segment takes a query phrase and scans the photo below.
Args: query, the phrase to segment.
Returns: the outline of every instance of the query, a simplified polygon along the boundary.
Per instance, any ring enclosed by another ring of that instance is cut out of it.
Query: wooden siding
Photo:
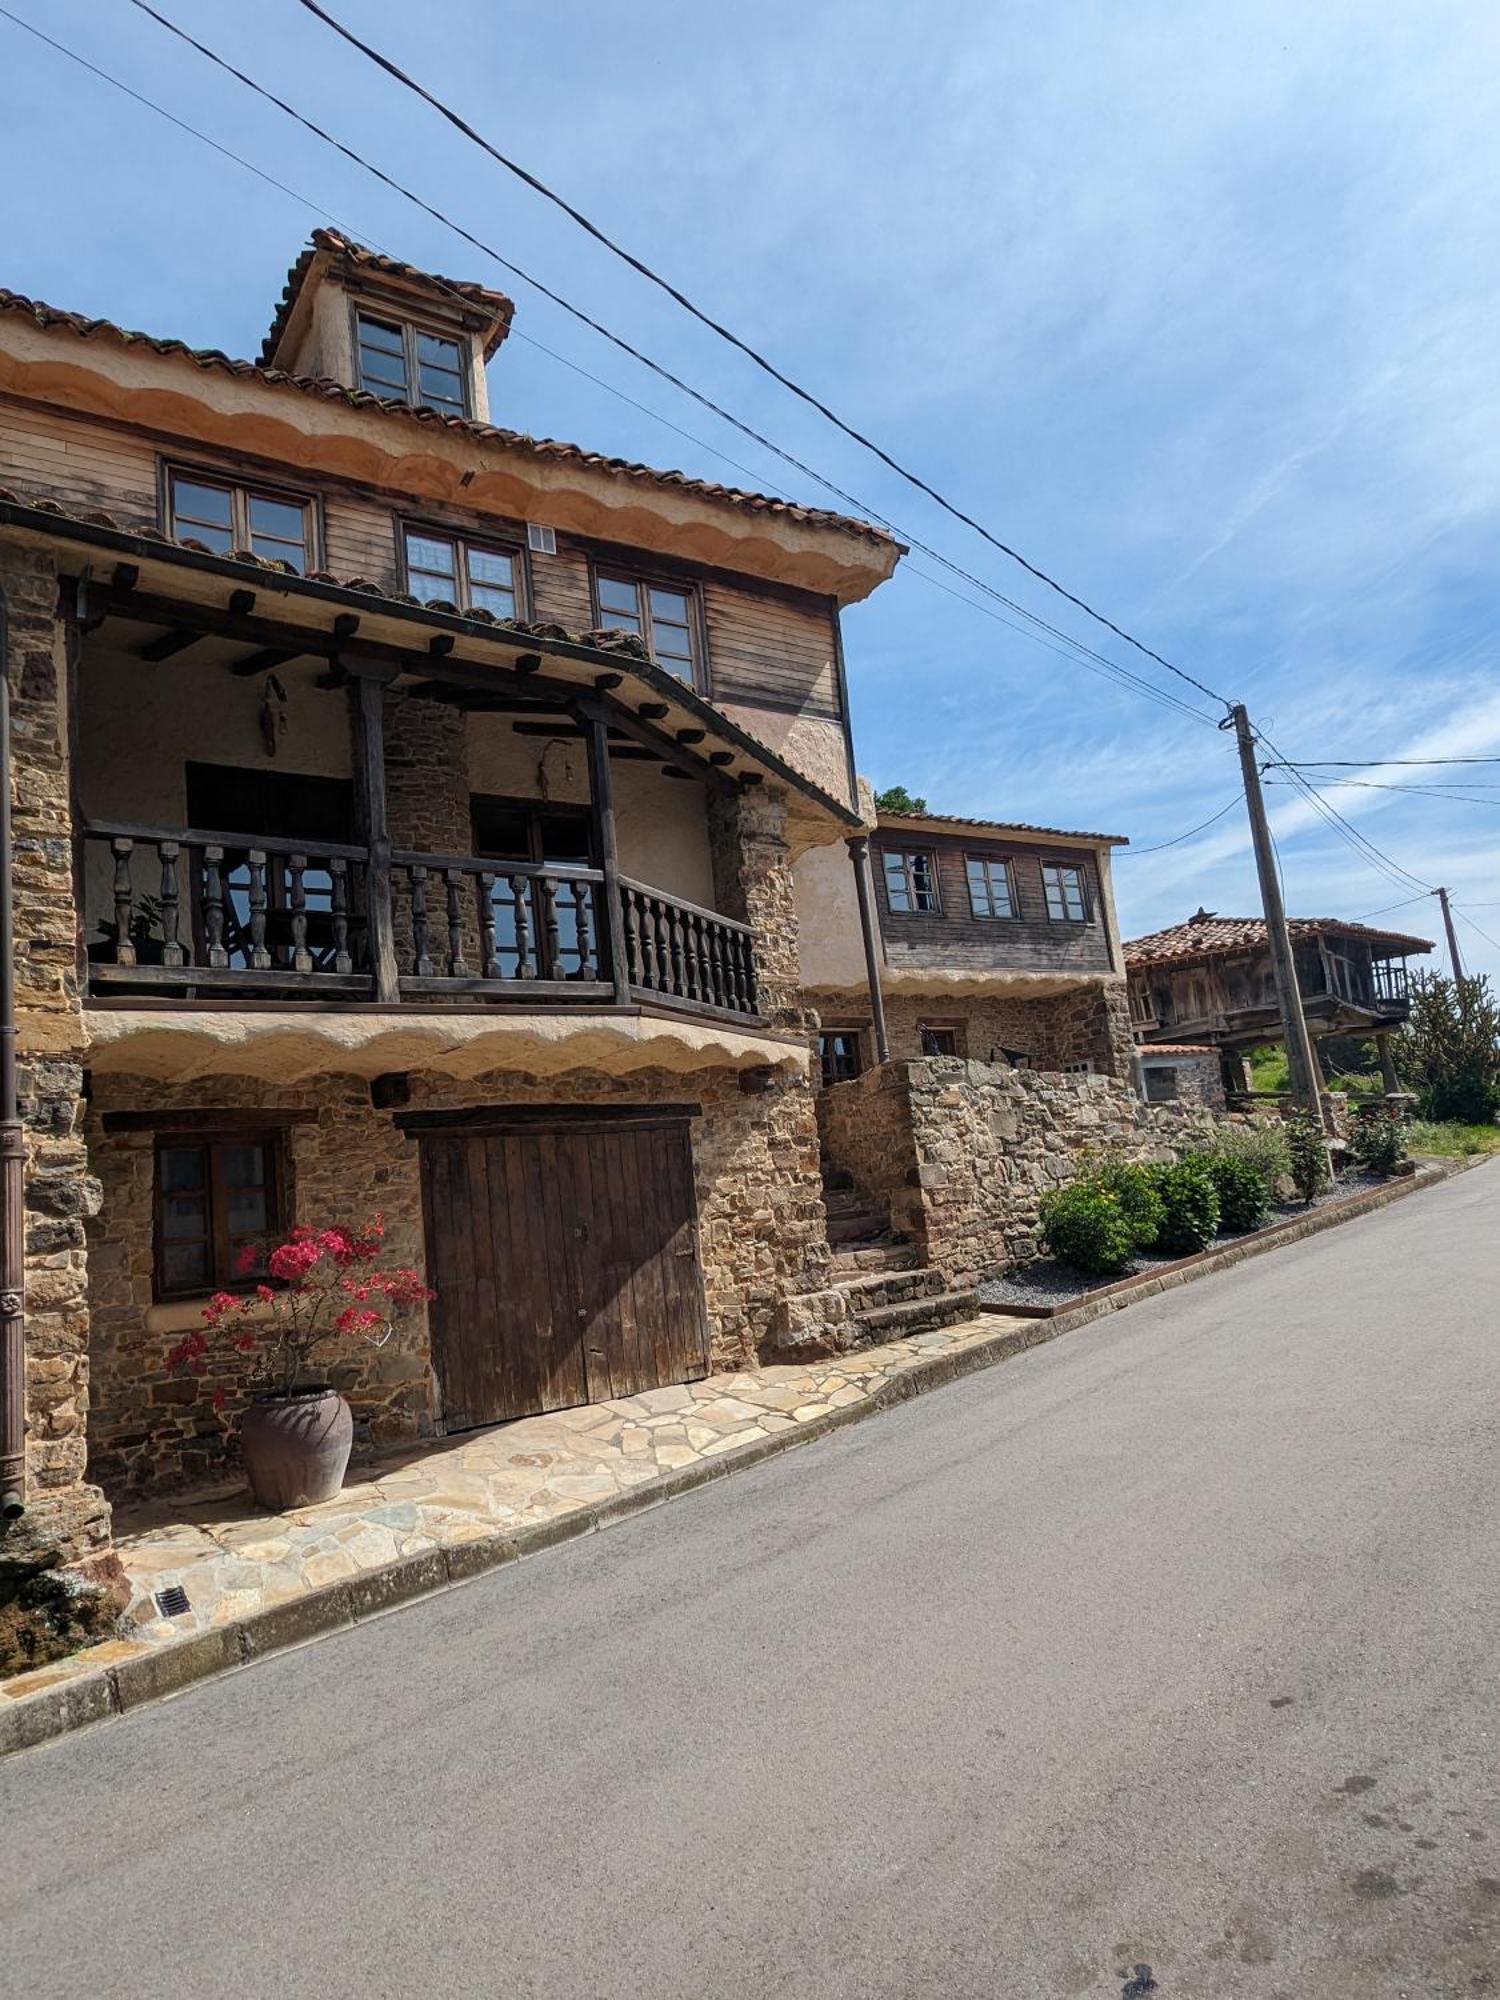
[[[693,585],[701,597],[709,696],[727,703],[837,721],[842,715],[836,659],[836,611],[831,599],[560,534],[556,556],[528,555],[525,523],[450,505],[438,511],[394,492],[320,479],[305,468],[251,459],[0,398],[0,483],[81,510],[104,509],[129,526],[159,522],[159,470],[163,461],[196,465],[231,478],[263,478],[309,494],[318,503],[318,564],[342,579],[363,578],[388,591],[404,587],[399,532],[404,521],[511,545],[520,551],[529,615],[579,633],[596,624],[590,567],[595,562]]]
[[[1086,849],[1028,847],[1024,842],[971,839],[914,832],[909,837],[883,831],[871,842],[881,929],[889,965],[970,970],[1111,971],[1109,944],[1096,857]],[[934,857],[941,907],[936,913],[895,913],[888,907],[882,855],[886,851],[930,853]],[[972,913],[964,860],[970,854],[1009,861],[1018,909],[1016,918],[976,918]],[[1086,887],[1090,915],[1084,923],[1053,921],[1047,917],[1041,870],[1044,863],[1080,868]]]

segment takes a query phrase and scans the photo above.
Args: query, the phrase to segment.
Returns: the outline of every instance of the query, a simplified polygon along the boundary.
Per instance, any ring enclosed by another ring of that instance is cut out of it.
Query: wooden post
[[[11,1522],[24,1513],[26,1490],[25,1387],[25,1137],[19,1106],[13,931],[14,925],[12,810],[12,765],[7,602],[0,592],[0,1522]]]
[[[354,733],[356,810],[360,840],[369,850],[366,883],[369,953],[377,1002],[393,1003],[399,1001],[399,977],[396,957],[392,889],[392,845],[388,827],[383,726],[385,685],[381,679],[361,674],[350,680],[350,696]]]
[[[871,890],[868,835],[860,834],[848,838],[847,844],[854,873],[877,1062],[884,1065],[891,1059],[880,978],[879,944],[876,934]]]
[[[1455,986],[1460,986],[1464,976],[1463,967],[1451,911],[1447,887],[1439,887],[1434,892],[1439,899]]]
[[[579,719],[585,729],[590,795],[596,844],[603,876],[603,916],[602,935],[607,941],[607,970],[613,984],[615,1004],[623,1007],[631,1004],[630,968],[626,944],[622,894],[619,883],[617,839],[608,746],[608,729],[603,711],[580,704]]]
[[[1244,704],[1234,704],[1229,715],[1235,729],[1279,1009],[1288,1060],[1289,1079],[1294,1099],[1306,1110],[1321,1116],[1321,1097],[1316,1066],[1306,1022],[1262,792],[1253,731]]]
[[[1388,1097],[1401,1093],[1401,1086],[1390,1050],[1390,1032],[1379,1033],[1375,1037],[1381,1069],[1385,1093]]]

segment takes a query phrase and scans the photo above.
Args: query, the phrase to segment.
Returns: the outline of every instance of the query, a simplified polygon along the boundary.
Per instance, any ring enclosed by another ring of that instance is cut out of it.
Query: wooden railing
[[[1375,1000],[1382,1005],[1407,1006],[1410,1000],[1410,986],[1409,969],[1405,964],[1376,960],[1373,965],[1373,989]]]
[[[251,834],[92,822],[82,837],[81,873],[88,928],[88,980],[92,993],[290,1000],[408,1000],[422,1005],[664,1003],[676,1010],[757,1020],[753,935],[748,926],[625,877],[610,881],[604,869],[561,863],[522,863],[402,850],[391,854],[389,874],[374,869],[366,847],[280,839]],[[394,943],[394,975],[381,975],[372,939],[381,934]]]
[[[747,926],[696,905],[669,896],[623,876],[618,884],[623,904],[625,946],[631,990],[641,996],[662,995],[689,1006],[754,1016],[756,1012],[756,985],[752,931]]]

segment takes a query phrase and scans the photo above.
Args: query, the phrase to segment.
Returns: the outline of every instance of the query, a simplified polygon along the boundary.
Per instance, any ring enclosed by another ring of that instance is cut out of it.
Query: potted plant
[[[412,1267],[382,1267],[383,1219],[378,1217],[363,1229],[297,1227],[264,1258],[268,1279],[243,1292],[217,1292],[203,1309],[204,1327],[188,1334],[169,1355],[169,1363],[205,1375],[215,1348],[227,1342],[236,1353],[258,1356],[254,1390],[240,1423],[241,1450],[252,1494],[261,1505],[277,1512],[330,1499],[340,1490],[353,1442],[352,1414],[344,1396],[326,1380],[315,1379],[315,1364],[349,1343],[384,1346],[404,1312],[434,1295]],[[241,1253],[240,1268],[248,1273],[261,1266],[262,1252],[252,1245]],[[212,1392],[215,1408],[223,1409],[227,1393],[221,1385]]]

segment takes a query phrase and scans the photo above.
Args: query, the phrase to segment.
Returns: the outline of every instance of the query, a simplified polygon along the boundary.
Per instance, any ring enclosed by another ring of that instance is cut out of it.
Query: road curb
[[[0,1756],[29,1748],[182,1691],[200,1682],[458,1586],[504,1566],[624,1521],[680,1496],[990,1367],[1150,1297],[1351,1221],[1494,1159],[1494,1154],[1425,1163],[1415,1175],[1180,1262],[1166,1269],[1106,1290],[1049,1317],[1028,1319],[964,1350],[926,1358],[881,1383],[862,1400],[691,1466],[551,1521],[428,1550],[211,1629],[86,1672],[15,1700],[0,1697]]]

